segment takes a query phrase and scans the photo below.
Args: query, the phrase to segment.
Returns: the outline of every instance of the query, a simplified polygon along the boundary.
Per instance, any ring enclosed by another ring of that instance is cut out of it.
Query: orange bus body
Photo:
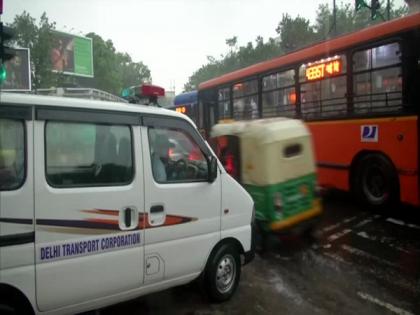
[[[375,25],[371,27],[323,42],[311,46],[286,55],[282,56],[241,69],[204,82],[199,85],[199,90],[203,90],[251,76],[258,73],[262,73],[270,70],[279,68],[296,63],[302,62],[309,59],[314,59],[327,53],[343,50],[358,43],[365,43],[379,38],[385,36],[390,36],[406,30],[420,26],[420,13],[416,13],[403,18]]]
[[[418,116],[405,116],[401,117],[358,119],[310,122],[306,123],[313,135],[316,159],[318,166],[318,181],[321,186],[349,191],[350,187],[349,171],[359,155],[370,152],[379,152],[387,156],[397,168],[400,185],[400,201],[406,203],[420,206],[419,196],[420,192],[418,176],[418,163],[419,159],[418,152]],[[361,128],[365,125],[373,125],[378,126],[378,142],[361,142]]]
[[[418,114],[420,105],[417,99],[415,113],[384,113],[375,117],[374,113],[368,117],[358,113],[357,118],[351,116],[307,121],[307,125],[312,133],[316,158],[318,165],[318,179],[321,186],[349,191],[352,183],[350,176],[355,175],[351,171],[360,156],[370,153],[380,153],[388,158],[394,166],[398,175],[400,196],[400,202],[420,206],[419,149],[420,143]],[[244,80],[265,75],[275,71],[287,70],[307,62],[344,53],[374,42],[378,42],[385,38],[389,39],[400,34],[414,30],[418,33],[420,26],[420,12],[405,17],[382,23],[303,48],[294,52],[246,67],[204,82],[199,85],[198,93],[217,88],[231,86]],[[379,131],[377,142],[363,142],[361,135],[361,126],[377,126]]]

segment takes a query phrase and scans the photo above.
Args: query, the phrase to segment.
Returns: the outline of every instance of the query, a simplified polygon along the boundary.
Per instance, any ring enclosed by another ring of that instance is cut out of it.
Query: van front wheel
[[[228,244],[224,244],[214,252],[207,265],[205,273],[205,288],[211,300],[217,302],[222,302],[231,298],[237,287],[240,279],[241,267],[239,254],[235,246]]]

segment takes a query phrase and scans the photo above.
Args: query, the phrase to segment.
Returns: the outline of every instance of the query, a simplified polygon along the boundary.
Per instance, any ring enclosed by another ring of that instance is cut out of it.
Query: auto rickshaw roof
[[[299,120],[281,117],[276,118],[260,119],[256,120],[232,122],[226,123],[220,123],[212,127],[211,136],[213,137],[228,136],[236,136],[242,138],[252,138],[258,143],[263,144],[280,141],[284,139],[287,139],[305,136],[309,136],[309,132],[306,128],[303,122]]]

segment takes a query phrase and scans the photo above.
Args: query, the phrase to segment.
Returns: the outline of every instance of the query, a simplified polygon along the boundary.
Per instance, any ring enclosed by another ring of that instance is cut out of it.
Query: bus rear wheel
[[[383,209],[388,207],[397,203],[399,199],[399,186],[397,173],[394,166],[389,159],[382,155],[378,154],[370,154],[365,156],[359,161],[353,183],[354,187],[353,188],[359,200],[364,204],[374,209]]]

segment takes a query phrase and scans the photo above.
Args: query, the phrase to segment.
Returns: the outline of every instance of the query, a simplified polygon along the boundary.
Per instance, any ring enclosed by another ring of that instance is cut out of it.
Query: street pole
[[[390,0],[387,0],[387,19],[389,22],[390,18]]]
[[[337,35],[336,22],[336,0],[333,0],[333,25],[334,29],[333,33],[335,37]]]

